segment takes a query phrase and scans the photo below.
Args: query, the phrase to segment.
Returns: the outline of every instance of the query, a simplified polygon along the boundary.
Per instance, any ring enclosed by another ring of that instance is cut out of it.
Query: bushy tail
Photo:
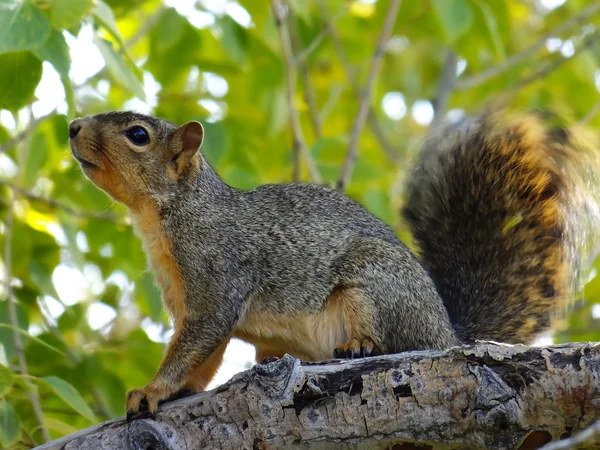
[[[466,343],[476,340],[492,340],[514,343],[530,343],[537,334],[549,328],[556,313],[564,312],[578,281],[582,246],[587,240],[590,224],[597,224],[598,210],[594,195],[586,188],[588,175],[593,157],[572,132],[565,129],[547,129],[539,117],[527,116],[511,121],[498,119],[498,114],[487,114],[448,128],[430,138],[410,178],[403,213],[421,250],[422,259],[443,299],[459,338]]]

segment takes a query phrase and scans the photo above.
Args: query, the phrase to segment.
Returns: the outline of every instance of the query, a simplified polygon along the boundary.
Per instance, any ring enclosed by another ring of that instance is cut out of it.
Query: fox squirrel
[[[584,204],[576,177],[566,168],[578,161],[579,148],[567,131],[548,131],[539,118],[529,115],[512,122],[484,114],[447,129],[430,139],[409,179],[404,214],[422,251],[422,264],[387,226],[345,195],[321,185],[296,183],[260,186],[248,192],[235,189],[223,182],[198,151],[203,141],[203,127],[196,121],[178,127],[167,121],[130,112],[111,112],[74,120],[69,127],[70,147],[88,179],[129,208],[174,325],[174,332],[157,375],[144,387],[127,392],[126,408],[128,420],[145,408],[153,415],[160,402],[183,390],[202,391],[218,369],[230,338],[237,337],[257,347],[257,361],[289,353],[303,360],[320,360],[338,356],[356,357],[423,349],[443,349],[480,339],[525,344],[550,327],[552,315],[561,310],[572,291],[578,267],[577,232],[580,221],[573,210]]]

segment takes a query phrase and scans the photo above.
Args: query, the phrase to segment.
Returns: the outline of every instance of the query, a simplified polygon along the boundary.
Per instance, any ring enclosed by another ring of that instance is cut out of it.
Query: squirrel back
[[[475,340],[492,340],[513,343],[528,343],[551,326],[552,319],[563,312],[573,294],[578,278],[584,232],[594,213],[592,199],[584,190],[582,171],[587,154],[575,135],[564,129],[549,129],[536,115],[521,117],[516,120],[503,120],[496,114],[486,114],[445,129],[428,141],[409,179],[403,215],[408,222],[421,252],[422,259],[446,307],[458,337],[462,342],[471,343]]]

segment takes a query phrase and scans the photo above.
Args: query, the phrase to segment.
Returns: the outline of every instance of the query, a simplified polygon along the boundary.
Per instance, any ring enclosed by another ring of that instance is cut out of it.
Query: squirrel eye
[[[126,136],[134,145],[141,146],[148,144],[150,141],[150,137],[148,131],[144,128],[140,126],[133,126],[125,131]]]

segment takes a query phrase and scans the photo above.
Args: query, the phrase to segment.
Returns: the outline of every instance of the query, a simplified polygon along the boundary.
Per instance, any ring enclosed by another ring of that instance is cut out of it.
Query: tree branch
[[[541,448],[541,450],[573,450],[582,448],[582,444],[599,443],[597,439],[600,434],[600,420],[598,420],[588,428],[578,433],[574,436],[557,442],[550,443]]]
[[[6,186],[23,197],[33,202],[43,203],[53,209],[58,209],[63,211],[70,215],[81,218],[88,218],[102,220],[126,226],[129,226],[127,224],[120,220],[118,216],[109,212],[102,212],[78,211],[65,204],[52,199],[37,195],[23,188],[6,181],[0,180],[0,186]]]
[[[558,57],[542,66],[542,68],[536,71],[531,75],[524,78],[515,84],[515,86],[510,90],[518,90],[526,85],[544,77],[577,55],[582,51],[590,47],[600,39],[600,32],[595,32],[586,38],[578,48],[574,51],[572,55]]]
[[[310,175],[313,181],[321,184],[321,177],[304,139],[297,111],[294,105],[295,77],[295,72],[293,68],[290,38],[284,15],[285,12],[280,0],[272,0],[272,8],[277,28],[279,33],[282,46],[286,84],[286,93],[288,108],[293,135],[294,163],[294,180],[297,181],[299,177],[300,153],[304,158],[308,167]]]
[[[10,139],[1,144],[0,145],[0,153],[4,153],[22,142],[27,139],[36,127],[45,120],[52,116],[56,113],[56,108],[49,113],[36,119],[31,120],[23,130]]]
[[[167,10],[167,6],[160,4],[152,14],[152,15],[148,17],[136,32],[126,41],[124,46],[119,51],[119,53],[123,53],[127,50],[131,48],[143,37],[154,27],[161,17],[163,13]]]
[[[262,448],[283,449],[292,448],[337,449],[362,448],[377,449],[402,448],[450,448],[461,450],[536,448],[571,431],[576,432],[591,425],[600,412],[600,392],[597,388],[600,363],[600,348],[586,344],[569,344],[542,348],[481,343],[472,347],[459,347],[444,351],[421,351],[354,360],[336,360],[317,363],[302,363],[288,355],[235,376],[227,383],[214,390],[165,404],[160,407],[155,420],[141,419],[128,424],[121,418],[98,425],[42,446],[38,450],[126,449],[145,448],[193,449],[226,448]]]
[[[357,100],[361,99],[361,91],[358,85],[358,81],[355,72],[351,66],[343,47],[341,40],[334,27],[326,6],[324,0],[319,0],[318,2],[326,29],[330,35],[336,52],[341,63],[346,77],[350,85]],[[390,143],[386,137],[384,132],[381,127],[370,104],[369,106],[368,123],[379,144],[386,155],[397,163],[399,159],[399,154]]]
[[[322,125],[319,116],[313,88],[310,79],[308,68],[306,62],[303,58],[296,57],[296,66],[297,66],[304,92],[305,101],[308,107],[309,114],[316,138],[319,139],[322,135]],[[298,35],[296,19],[291,12],[288,15],[289,31],[291,42],[292,50],[295,54],[299,54],[300,48],[300,40]]]
[[[351,132],[349,147],[346,156],[336,187],[339,191],[344,191],[349,181],[357,155],[358,141],[369,113],[372,90],[380,70],[382,60],[385,49],[384,48],[390,37],[401,4],[401,0],[391,0],[390,6],[387,12],[385,21],[376,46],[376,50],[372,59],[372,63],[359,105],[359,110]]]
[[[599,98],[587,114],[578,122],[578,126],[584,126],[588,124],[597,114],[600,110],[600,98]]]
[[[480,73],[456,82],[454,87],[459,90],[466,90],[480,85],[502,73],[507,71],[516,65],[527,60],[534,54],[545,46],[547,40],[552,37],[559,35],[576,24],[584,21],[600,11],[600,2],[596,1],[579,13],[568,19],[548,33],[526,49],[507,58],[500,64],[490,68]]]
[[[4,287],[7,297],[10,322],[13,329],[13,339],[18,360],[20,373],[24,376],[23,381],[26,386],[27,394],[31,403],[35,418],[42,435],[44,442],[50,441],[50,435],[44,425],[44,420],[40,400],[35,386],[29,381],[28,377],[29,373],[22,340],[20,334],[16,331],[19,327],[16,305],[16,300],[13,292],[11,283],[12,277],[12,236],[14,217],[14,193],[10,201],[4,225],[4,238],[5,242],[4,263]]]
[[[438,87],[436,95],[432,102],[434,113],[433,121],[430,125],[430,130],[432,130],[442,122],[447,111],[449,98],[454,86],[456,78],[456,64],[457,60],[456,55],[452,50],[447,50],[444,65],[438,83]]]
[[[587,125],[596,115],[600,109],[600,97],[588,112],[577,124],[581,127],[583,127]]]

